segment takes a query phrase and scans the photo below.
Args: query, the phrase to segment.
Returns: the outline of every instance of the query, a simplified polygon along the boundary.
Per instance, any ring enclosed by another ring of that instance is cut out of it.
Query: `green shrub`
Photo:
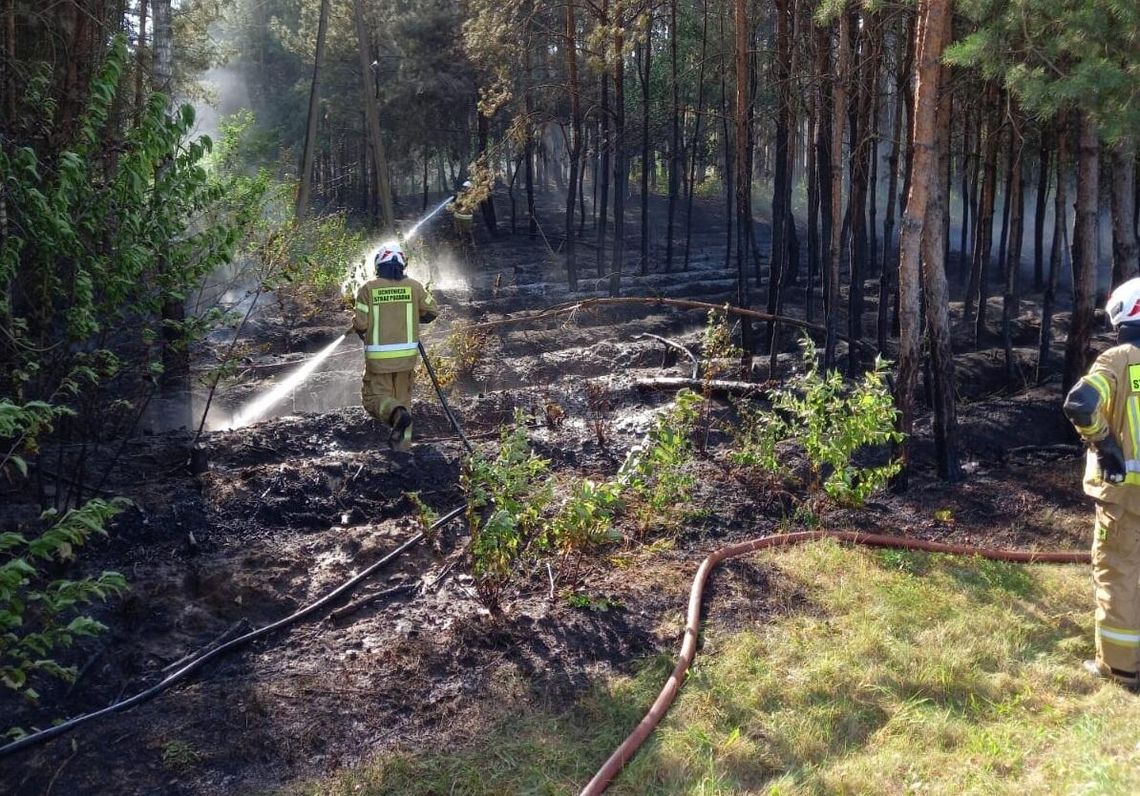
[[[634,515],[639,528],[643,533],[653,528],[672,529],[678,520],[674,509],[688,500],[692,485],[692,477],[684,468],[693,455],[692,433],[700,416],[702,397],[689,389],[681,389],[671,407],[659,415],[647,437],[646,443],[633,449],[620,469],[617,478],[618,483],[631,489],[636,499],[633,503]]]
[[[104,572],[96,577],[49,580],[38,566],[51,561],[72,561],[77,550],[94,534],[106,535],[105,524],[128,504],[122,499],[106,501],[96,499],[59,517],[49,510],[42,518],[53,523],[37,536],[30,538],[15,532],[0,533],[0,683],[34,701],[39,697],[32,683],[38,674],[69,680],[76,676],[74,667],[63,666],[51,657],[56,650],[70,646],[76,637],[96,635],[107,629],[104,625],[81,613],[82,607],[97,599],[104,600],[125,590],[127,585],[123,576],[115,572]]]
[[[738,449],[730,455],[734,462],[789,476],[782,454],[782,442],[793,441],[802,450],[811,468],[810,490],[821,489],[838,503],[858,506],[899,471],[900,463],[895,461],[876,466],[861,466],[853,460],[857,453],[900,440],[902,436],[895,429],[896,411],[885,381],[886,365],[881,359],[854,384],[849,386],[838,372],[820,370],[816,349],[809,337],[802,341],[804,369],[770,394],[771,410],[741,408],[742,424],[737,436]]]
[[[540,483],[539,478],[546,473],[549,462],[539,457],[530,449],[521,414],[516,412],[514,429],[503,428],[497,453],[492,459],[476,452],[466,458],[459,482],[467,500],[467,517],[471,530],[471,556],[478,592],[488,605],[497,605],[502,590],[509,580],[516,563],[531,542],[540,536],[542,529],[542,514],[552,495],[550,483]]]

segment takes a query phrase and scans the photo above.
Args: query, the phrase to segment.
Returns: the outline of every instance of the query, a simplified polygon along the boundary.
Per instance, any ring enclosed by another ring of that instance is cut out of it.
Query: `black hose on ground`
[[[442,406],[449,421],[461,439],[469,453],[474,453],[473,445],[467,437],[453,414],[440,385],[437,376],[422,342],[417,342],[418,349],[430,377],[432,381]]]
[[[441,527],[447,522],[463,513],[468,508],[465,504],[450,511],[438,519],[425,531],[418,532],[385,556],[322,597],[282,619],[233,639],[215,648],[197,655],[176,671],[158,683],[135,695],[88,714],[84,714],[52,727],[27,735],[0,748],[0,758],[60,736],[90,721],[128,709],[151,699],[185,678],[211,660],[229,651],[294,623],[314,613],[350,591],[388,563],[422,540],[426,534]]]

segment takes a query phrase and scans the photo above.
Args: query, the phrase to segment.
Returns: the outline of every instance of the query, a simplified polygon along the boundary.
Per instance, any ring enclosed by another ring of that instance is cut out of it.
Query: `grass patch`
[[[782,580],[809,596],[812,613],[789,615],[756,630],[723,635],[710,627],[702,651],[671,714],[610,792],[632,794],[984,793],[988,794],[1059,793],[1132,794],[1140,791],[1140,699],[1081,674],[1078,661],[1092,653],[1092,609],[1085,567],[1011,565],[937,555],[856,550],[822,542],[765,556]],[[637,674],[600,684],[563,715],[504,707],[502,720],[464,748],[388,755],[315,786],[320,792],[418,794],[575,793],[643,713],[672,664],[666,655],[645,663]]]

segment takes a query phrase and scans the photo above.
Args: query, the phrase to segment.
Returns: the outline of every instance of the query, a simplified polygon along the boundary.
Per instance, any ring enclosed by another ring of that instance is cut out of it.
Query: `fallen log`
[[[770,393],[767,384],[729,380],[705,380],[680,377],[657,377],[636,380],[633,386],[641,392],[664,391],[674,391],[687,388],[703,395],[707,391],[713,397],[765,397]]]

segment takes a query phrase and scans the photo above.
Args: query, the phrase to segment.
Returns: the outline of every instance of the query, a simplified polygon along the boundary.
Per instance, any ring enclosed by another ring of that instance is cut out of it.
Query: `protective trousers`
[[[1098,662],[1120,672],[1135,673],[1140,669],[1140,515],[1125,510],[1118,506],[1097,501],[1092,558],[1096,608],[1096,653]]]
[[[375,418],[391,426],[391,415],[396,408],[401,406],[410,411],[411,403],[411,393],[414,375],[414,370],[404,370],[385,373],[364,373],[362,384],[362,406]],[[410,427],[406,436],[410,437]]]

